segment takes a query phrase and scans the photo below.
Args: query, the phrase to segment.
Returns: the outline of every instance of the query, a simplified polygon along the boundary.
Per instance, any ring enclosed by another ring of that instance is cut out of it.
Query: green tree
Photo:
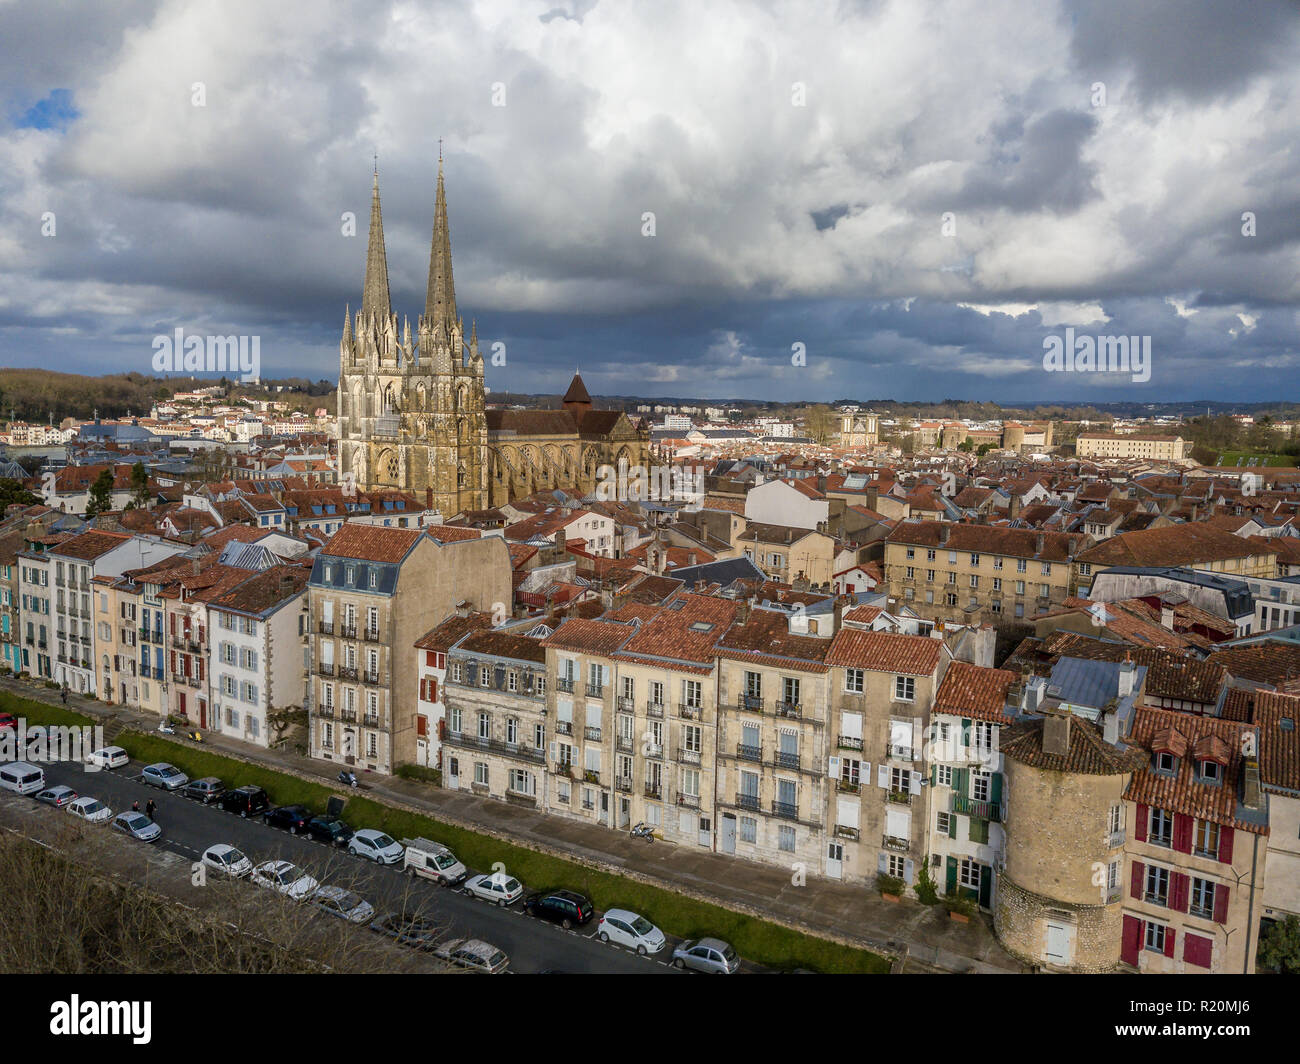
[[[1276,970],[1284,974],[1300,974],[1300,918],[1294,915],[1287,915],[1283,921],[1274,923],[1260,941],[1258,952],[1258,961],[1264,967]]]
[[[971,453],[974,449],[974,444],[970,439],[966,439],[959,444],[957,448],[958,450],[966,453]]]
[[[23,486],[20,481],[8,478],[0,478],[0,514],[8,506],[14,503],[20,503],[26,505],[32,505],[40,502],[39,498]]]
[[[86,517],[93,517],[111,509],[112,505],[111,495],[114,484],[114,476],[111,468],[105,468],[94,481],[90,489],[86,512]]]
[[[152,496],[148,486],[148,475],[143,463],[139,461],[132,467],[131,475],[132,501],[136,507],[146,507]]]
[[[827,444],[836,430],[836,421],[834,413],[828,405],[818,404],[804,408],[801,414],[806,435],[819,444]]]

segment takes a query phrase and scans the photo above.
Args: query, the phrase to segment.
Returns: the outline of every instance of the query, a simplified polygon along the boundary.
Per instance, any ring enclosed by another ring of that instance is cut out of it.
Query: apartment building
[[[1300,916],[1300,742],[1296,728],[1300,715],[1300,696],[1268,691],[1255,691],[1252,719],[1259,729],[1259,760],[1260,782],[1268,801],[1269,828],[1266,877],[1261,910],[1261,935],[1271,924],[1291,915]]]
[[[1132,830],[1126,849],[1129,873],[1123,905],[1121,961],[1137,971],[1161,973],[1253,973],[1265,879],[1269,827],[1268,802],[1261,789],[1258,758],[1259,728],[1253,723],[1186,714],[1171,710],[1139,708],[1132,724],[1131,739],[1149,754],[1134,774],[1125,794]]]
[[[826,875],[870,884],[878,874],[895,877],[914,890],[921,864],[928,860],[931,817],[926,743],[934,700],[951,660],[943,641],[927,637],[844,627],[833,639],[824,660],[829,667],[830,714],[825,718],[830,730],[826,754],[816,762],[818,771],[827,764],[833,804],[827,802],[833,822],[826,846]]]
[[[449,649],[444,697],[448,708],[443,742],[445,749],[444,787],[469,790],[478,795],[545,810],[547,803],[547,719],[546,650],[537,638],[491,630],[471,630]]]
[[[412,644],[461,603],[483,611],[508,610],[511,599],[509,552],[503,539],[491,537],[440,542],[425,531],[346,523],[317,554],[308,586],[312,678],[309,699],[310,748],[312,756],[391,774],[399,764],[418,762],[418,710],[410,692],[417,689],[419,665]]]
[[[445,699],[447,671],[447,655],[453,645],[469,632],[492,627],[489,615],[462,608],[415,641],[417,660],[416,725],[416,765],[427,768],[443,769],[442,740],[446,725],[446,710]]]
[[[1005,859],[1005,768],[1001,751],[1001,731],[1018,717],[1022,687],[1018,673],[953,661],[942,680],[932,708],[929,755],[931,823],[929,847],[932,877],[944,895],[968,897],[990,913],[996,904],[998,871]]]
[[[20,611],[21,593],[19,575],[19,554],[25,547],[25,532],[20,526],[0,531],[0,664],[16,673],[23,669],[21,615]]]
[[[758,566],[769,579],[784,583],[803,581],[816,586],[830,584],[833,575],[836,546],[834,538],[824,532],[790,526],[750,522],[745,531],[739,534],[736,541],[746,558]]]
[[[1188,446],[1184,438],[1174,435],[1140,434],[1123,434],[1092,432],[1083,432],[1076,438],[1076,455],[1081,458],[1142,459],[1161,461],[1178,461],[1186,458]]]
[[[95,634],[95,652],[99,659],[99,697],[108,703],[135,707],[140,704],[140,634],[138,620],[138,605],[135,594],[118,592],[118,584],[127,582],[121,577],[94,577],[92,594],[96,607]]]
[[[717,786],[719,721],[716,646],[737,615],[737,604],[727,599],[680,593],[658,608],[627,607],[612,616],[639,611],[643,613],[637,632],[614,653],[615,715],[610,756],[614,779],[615,828],[626,829],[636,822],[648,823],[668,838],[683,845],[714,847],[717,836]]]
[[[1071,569],[1074,557],[1089,541],[1083,535],[981,525],[908,520],[897,525],[884,544],[884,571],[888,595],[932,619],[974,624],[1023,619],[1061,605],[1071,592]]]
[[[1078,552],[1073,561],[1072,588],[1086,588],[1092,583],[1093,575],[1103,569],[1118,567],[1139,567],[1169,569],[1185,567],[1205,572],[1241,577],[1274,578],[1277,574],[1278,548],[1261,539],[1248,539],[1203,523],[1187,522],[1169,526],[1122,533]]]
[[[825,658],[834,641],[789,632],[789,618],[784,612],[757,608],[741,618],[718,641],[717,801],[719,812],[718,851],[754,860],[789,865],[797,862],[817,873],[826,859],[827,729],[830,719],[830,671]]]
[[[543,643],[546,655],[548,713],[554,721],[554,756],[547,768],[553,779],[552,812],[609,826],[615,802],[612,757],[615,695],[613,654],[638,632],[633,625],[607,620],[568,618]]]
[[[210,726],[213,730],[264,748],[280,737],[288,726],[288,720],[273,720],[273,715],[303,708],[308,674],[306,651],[307,619],[306,586],[311,572],[302,566],[277,565],[248,576],[234,587],[210,599],[208,609],[211,637],[210,675],[213,714]]]

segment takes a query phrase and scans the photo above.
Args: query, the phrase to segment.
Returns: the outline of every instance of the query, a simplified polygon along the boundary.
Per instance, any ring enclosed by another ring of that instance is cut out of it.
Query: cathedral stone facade
[[[390,488],[413,493],[447,516],[503,504],[536,491],[559,488],[582,495],[595,490],[601,466],[649,467],[649,430],[618,411],[596,410],[579,375],[575,375],[558,410],[487,409],[485,399],[484,364],[473,324],[468,339],[456,308],[443,174],[440,161],[425,308],[413,344],[409,320],[400,323],[391,306],[377,173],[374,179],[366,269],[360,310],[346,315],[341,345],[338,402],[340,479],[363,490]]]

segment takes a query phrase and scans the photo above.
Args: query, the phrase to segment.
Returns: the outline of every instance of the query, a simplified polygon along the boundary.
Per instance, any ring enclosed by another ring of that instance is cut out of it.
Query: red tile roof
[[[928,637],[842,628],[832,640],[825,659],[828,665],[847,667],[910,675],[932,675],[938,666],[943,648],[942,641]]]
[[[953,714],[960,717],[995,722],[1007,722],[1006,707],[1009,687],[1020,679],[1018,673],[1006,670],[984,667],[962,662],[953,662],[949,666],[936,694],[932,708],[934,712]]]

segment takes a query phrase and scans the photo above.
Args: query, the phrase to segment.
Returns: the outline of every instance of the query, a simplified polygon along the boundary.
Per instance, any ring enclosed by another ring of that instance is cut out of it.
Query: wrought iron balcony
[[[860,837],[859,828],[842,825],[836,825],[834,829],[835,836],[853,841],[858,841]]]
[[[773,755],[773,763],[776,768],[800,769],[801,759],[799,754],[795,752],[776,751]]]
[[[647,781],[643,786],[643,793],[645,797],[657,800],[661,799],[661,784],[651,781]]]
[[[631,793],[633,789],[633,779],[629,776],[617,776],[615,779],[615,786],[617,790],[627,793]]]
[[[335,667],[333,662],[322,662],[317,664],[317,672],[322,676],[331,678],[335,676]]]
[[[697,720],[701,718],[702,709],[701,706],[684,703],[678,703],[678,713],[680,718],[690,720]]]
[[[663,703],[649,701],[646,705],[646,711],[648,716],[652,718],[658,718],[662,719],[664,716],[665,708]]]
[[[796,803],[789,803],[774,800],[772,803],[772,814],[785,819],[798,820],[798,807]]]
[[[774,705],[776,715],[788,718],[798,718],[802,717],[801,703],[778,700]]]
[[[762,747],[742,744],[738,744],[736,748],[736,756],[738,759],[756,762],[762,762]]]
[[[339,633],[342,638],[351,639],[355,639],[357,634],[357,627],[355,623],[341,623]]]
[[[855,737],[840,735],[837,741],[838,748],[861,751],[863,748],[863,743],[861,737]]]
[[[365,641],[372,642],[381,642],[381,630],[378,628],[372,628],[368,627],[363,630],[361,638]]]
[[[761,695],[749,695],[741,694],[737,700],[737,707],[741,709],[753,711],[761,713],[764,707],[764,701]]]
[[[913,804],[913,796],[909,793],[890,790],[887,796],[888,801],[895,804],[905,805],[909,806]]]
[[[600,698],[604,697],[603,693],[604,689],[602,685],[596,684],[595,685],[588,683],[585,689],[586,695],[589,697]]]
[[[697,809],[700,808],[700,797],[697,795],[691,795],[682,793],[678,793],[676,800],[676,804],[681,807]]]
[[[896,837],[886,834],[882,836],[882,847],[888,850],[905,853],[910,852],[910,840]]]
[[[635,701],[633,697],[629,696],[619,696],[617,700],[617,707],[621,712],[632,713],[635,711]]]
[[[760,799],[757,794],[740,793],[736,794],[735,805],[740,808],[755,811],[759,811],[760,807]]]
[[[565,721],[561,720],[556,722],[555,727],[557,735],[573,735],[573,725],[571,721]]]
[[[589,726],[584,728],[584,740],[594,742],[600,742],[602,737],[602,729],[599,727],[591,727]]]
[[[553,764],[552,769],[553,774],[562,777],[572,779],[574,778],[574,771],[572,763],[563,762]]]
[[[683,748],[679,748],[678,755],[678,760],[685,763],[696,765],[701,764],[701,751]]]
[[[325,635],[333,635],[334,633],[335,626],[333,621],[320,621],[318,624],[318,633]]]
[[[837,791],[856,794],[861,792],[861,783],[848,780],[841,778],[834,779],[834,784]]]
[[[357,680],[358,671],[355,666],[348,666],[340,665],[338,668],[338,675],[340,679]]]
[[[575,682],[572,678],[564,677],[557,677],[556,682],[556,687],[558,691],[572,693],[574,689]]]

